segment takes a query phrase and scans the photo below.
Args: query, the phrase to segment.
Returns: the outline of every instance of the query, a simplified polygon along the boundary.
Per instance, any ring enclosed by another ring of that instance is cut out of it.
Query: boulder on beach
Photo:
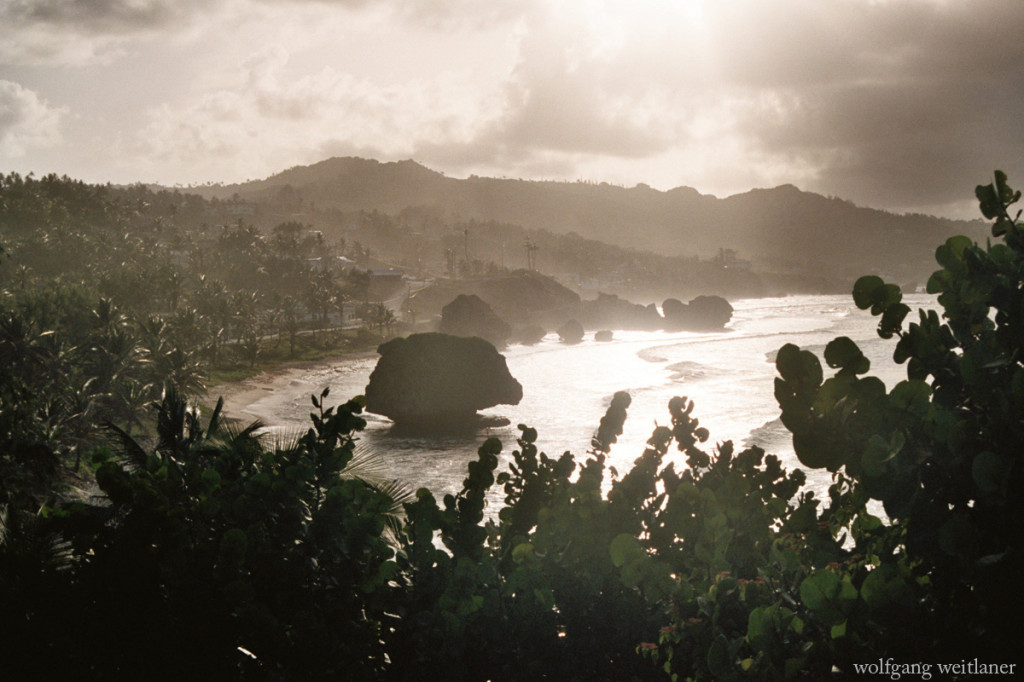
[[[730,320],[733,312],[733,308],[726,299],[718,296],[698,296],[685,305],[677,299],[671,298],[664,301],[662,307],[665,323],[665,329],[672,331],[706,331],[723,329]]]
[[[475,423],[477,410],[500,404],[518,404],[522,398],[522,387],[510,373],[505,359],[490,342],[478,337],[462,337],[438,333],[422,333],[392,340],[378,346],[380,358],[370,377],[365,393],[367,411],[389,417],[398,425],[415,428],[440,429],[456,428]]]
[[[483,338],[498,346],[504,346],[512,332],[510,325],[500,318],[484,300],[474,294],[460,294],[442,308],[440,330],[444,334],[469,337],[476,336]]]

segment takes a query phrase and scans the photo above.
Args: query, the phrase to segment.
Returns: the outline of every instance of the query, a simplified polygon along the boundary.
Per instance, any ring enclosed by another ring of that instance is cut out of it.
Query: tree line
[[[4,357],[5,390],[22,412],[38,414],[40,426],[61,449],[78,453],[98,424],[111,420],[131,430],[138,425],[143,404],[158,398],[166,381],[193,395],[203,388],[211,373],[239,366],[254,367],[266,353],[291,358],[308,346],[344,347],[353,337],[323,331],[340,325],[345,305],[366,304],[370,277],[366,270],[337,268],[335,256],[346,254],[346,244],[329,244],[321,234],[296,221],[280,223],[266,234],[240,220],[216,226],[196,222],[208,202],[170,192],[156,193],[140,186],[121,188],[90,185],[54,175],[37,178],[11,174],[0,178],[0,350]],[[367,333],[363,344],[376,338]]]

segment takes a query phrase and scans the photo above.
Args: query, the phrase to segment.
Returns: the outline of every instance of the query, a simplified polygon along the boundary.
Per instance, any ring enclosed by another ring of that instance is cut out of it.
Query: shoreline
[[[298,372],[329,368],[345,363],[362,361],[379,357],[375,349],[365,351],[347,352],[314,360],[302,360],[279,364],[264,369],[252,376],[242,379],[222,382],[209,386],[198,398],[201,405],[211,410],[219,397],[224,399],[224,414],[228,419],[240,421],[257,419],[263,422],[265,426],[275,426],[272,410],[260,409],[258,404],[271,396],[283,397],[292,393],[294,374]]]

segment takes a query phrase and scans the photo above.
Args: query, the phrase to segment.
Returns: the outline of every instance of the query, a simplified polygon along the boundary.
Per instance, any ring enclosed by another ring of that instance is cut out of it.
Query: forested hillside
[[[922,285],[929,271],[932,245],[958,233],[982,238],[984,229],[979,222],[955,221],[920,215],[897,215],[798,190],[791,185],[757,190],[721,199],[684,187],[662,192],[641,184],[631,188],[589,183],[542,182],[478,177],[452,179],[411,161],[385,163],[355,158],[334,158],[310,166],[293,168],[263,180],[239,185],[196,187],[203,195],[249,200],[288,199],[298,206],[397,213],[408,207],[431,208],[449,220],[493,221],[561,234],[570,233],[616,245],[672,256],[711,258],[726,249],[742,261],[750,261],[754,270],[772,276],[796,276],[805,280],[834,276],[850,280],[871,269],[906,285]]]

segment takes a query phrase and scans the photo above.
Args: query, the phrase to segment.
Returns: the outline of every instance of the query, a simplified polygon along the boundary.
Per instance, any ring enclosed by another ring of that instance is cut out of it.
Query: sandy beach
[[[245,422],[259,420],[268,426],[292,425],[296,422],[295,407],[298,400],[311,407],[308,396],[320,392],[325,386],[332,389],[331,404],[344,401],[362,392],[360,375],[375,363],[379,355],[374,351],[344,354],[320,360],[290,364],[269,369],[246,379],[218,384],[208,389],[200,400],[205,404],[214,405],[219,397],[224,397],[224,413],[230,418]],[[356,376],[349,371],[354,369]],[[358,389],[349,395],[353,388]]]

